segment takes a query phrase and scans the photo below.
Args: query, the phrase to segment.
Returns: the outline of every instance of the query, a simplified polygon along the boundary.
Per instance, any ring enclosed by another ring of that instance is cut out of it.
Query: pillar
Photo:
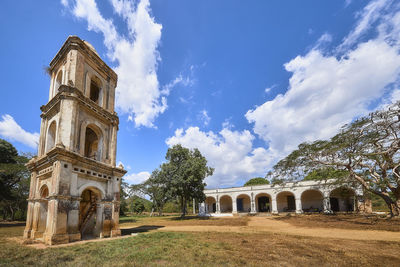
[[[113,211],[112,215],[111,230],[111,234],[110,232],[111,237],[121,236],[121,231],[119,227],[119,218],[120,202],[118,201],[114,201],[112,205]]]
[[[256,210],[254,197],[254,193],[252,191],[251,196],[251,200],[250,198],[251,202],[251,213],[256,213]]]
[[[236,196],[234,197],[232,197],[232,213],[235,213],[236,215],[237,211],[237,201]]]
[[[80,198],[76,198],[76,199],[71,200],[71,208],[68,212],[67,221],[68,228],[69,242],[71,242],[81,240],[81,234],[79,230],[79,214]]]
[[[196,209],[195,200],[193,197],[193,213],[195,216],[196,213]]]
[[[48,214],[47,227],[46,231],[44,235],[44,242],[49,245],[60,244],[69,242],[69,237],[67,231],[67,217],[68,209],[70,205],[70,201],[63,199],[54,198],[49,200],[48,205]]]
[[[32,226],[33,218],[34,206],[34,202],[30,200],[28,202],[27,217],[26,222],[26,226],[24,232],[24,236],[22,236],[26,239],[31,237]]]
[[[323,212],[326,213],[331,213],[332,211],[331,212],[330,201],[329,192],[324,192],[323,197],[324,197],[323,200]]]
[[[220,210],[220,205],[219,196],[217,196],[216,203],[216,212],[217,214],[221,213]]]
[[[297,196],[295,197],[296,213],[298,214],[303,213],[302,209],[301,196]]]
[[[35,201],[33,205],[33,214],[32,225],[31,238],[36,238],[40,237],[40,233],[38,231],[38,227],[40,212],[40,203],[37,201]]]
[[[272,195],[271,197],[272,205],[272,211],[270,211],[274,214],[278,214],[277,202],[276,195]]]

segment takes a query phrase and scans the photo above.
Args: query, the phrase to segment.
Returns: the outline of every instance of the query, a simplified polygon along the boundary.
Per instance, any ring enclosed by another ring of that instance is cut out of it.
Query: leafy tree
[[[0,138],[0,210],[3,215],[3,220],[8,217],[12,220],[16,219],[16,214],[20,214],[18,219],[22,219],[25,215],[27,205],[26,200],[28,196],[29,192],[30,175],[25,165],[32,156],[27,154],[19,155],[17,151],[12,144]]]
[[[329,140],[320,140],[310,143],[306,143],[300,144],[296,150],[276,164],[273,172],[275,177],[285,177],[289,179],[293,179],[306,176],[311,172],[315,170],[327,168],[333,168],[339,171],[348,173],[348,175],[341,178],[342,181],[352,181],[362,185],[364,189],[380,197],[384,200],[390,211],[391,216],[399,216],[400,210],[400,101],[382,110],[374,112],[367,116],[354,121],[351,124],[343,126],[339,133]]]
[[[166,156],[167,163],[162,164],[161,171],[167,179],[167,188],[171,191],[171,196],[179,198],[181,206],[181,216],[184,217],[187,212],[186,208],[188,203],[191,199],[195,199],[199,202],[204,201],[205,197],[204,192],[203,193],[206,184],[203,182],[206,177],[213,174],[214,169],[207,166],[207,161],[205,157],[201,155],[200,151],[197,149],[190,150],[178,144],[168,149]]]
[[[304,181],[317,180],[336,179],[341,179],[347,177],[348,177],[349,173],[345,170],[337,169],[330,167],[326,167],[328,168],[316,169],[315,169],[311,171],[305,176]]]
[[[159,169],[155,169],[152,173],[148,180],[141,184],[133,185],[131,187],[131,192],[134,194],[145,196],[143,195],[148,195],[152,201],[152,209],[158,210],[159,216],[162,216],[163,208],[165,204],[171,197],[170,191],[167,186],[167,179],[164,172]]]
[[[120,215],[123,216],[128,210],[128,201],[129,193],[128,195],[129,189],[129,185],[122,179],[121,183],[120,192]]]
[[[261,177],[257,177],[253,178],[247,181],[244,185],[244,186],[248,186],[259,185],[268,184],[270,183],[269,180],[266,179]]]
[[[145,205],[143,199],[139,198],[141,197],[134,196],[131,198],[130,205],[130,209],[131,211],[136,213],[137,214],[141,214],[145,209]]]

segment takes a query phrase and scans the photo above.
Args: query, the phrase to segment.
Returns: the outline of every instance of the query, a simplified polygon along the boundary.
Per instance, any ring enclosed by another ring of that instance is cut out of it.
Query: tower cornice
[[[57,53],[50,63],[50,71],[53,71],[54,69],[70,50],[77,50],[81,52],[85,55],[91,60],[95,63],[95,65],[99,66],[98,70],[106,77],[113,80],[117,83],[118,77],[116,73],[104,62],[94,50],[93,48],[88,46],[83,40],[76,36],[69,36],[67,40],[66,40],[61,48]]]
[[[83,94],[80,90],[75,87],[65,85],[61,85],[59,88],[58,93],[46,104],[40,107],[42,112],[41,116],[42,118],[48,114],[53,108],[55,108],[62,99],[73,99],[79,102],[80,105],[84,106],[91,111],[97,115],[97,117],[105,119],[109,121],[114,125],[118,127],[119,119],[116,112],[111,113],[111,112],[103,108],[96,103],[85,96]]]

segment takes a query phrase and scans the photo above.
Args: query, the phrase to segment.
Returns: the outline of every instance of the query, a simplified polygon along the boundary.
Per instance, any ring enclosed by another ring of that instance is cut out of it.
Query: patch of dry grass
[[[316,228],[338,228],[343,229],[366,230],[376,230],[393,231],[397,232],[400,231],[400,218],[393,218],[389,219],[385,217],[382,217],[374,215],[364,216],[356,214],[348,214],[326,215],[321,215],[314,214],[310,215],[281,216],[273,218],[282,222],[283,221],[295,226],[303,227]]]

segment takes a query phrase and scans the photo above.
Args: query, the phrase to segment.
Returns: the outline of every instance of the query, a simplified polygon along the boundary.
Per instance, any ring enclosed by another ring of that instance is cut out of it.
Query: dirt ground
[[[367,230],[380,230],[389,231],[400,232],[400,218],[388,218],[385,216],[382,217],[374,215],[367,216],[363,216],[352,214],[341,214],[329,216],[325,215],[313,214],[308,215],[294,216],[284,216],[274,217],[275,220],[283,221],[295,226],[311,228],[339,228],[344,229]]]
[[[228,217],[212,219],[202,219],[173,220],[162,218],[158,218],[132,223],[121,224],[122,231],[141,232],[149,231],[200,232],[222,232],[245,233],[260,233],[264,232],[273,233],[285,234],[298,236],[341,239],[362,240],[391,241],[400,242],[400,231],[397,218],[389,221],[385,219],[375,218],[376,222],[373,223],[371,218],[365,218],[358,215],[338,215],[335,219],[331,216],[323,215],[311,215],[309,216],[294,216],[264,217]],[[366,230],[361,225],[367,225]]]

